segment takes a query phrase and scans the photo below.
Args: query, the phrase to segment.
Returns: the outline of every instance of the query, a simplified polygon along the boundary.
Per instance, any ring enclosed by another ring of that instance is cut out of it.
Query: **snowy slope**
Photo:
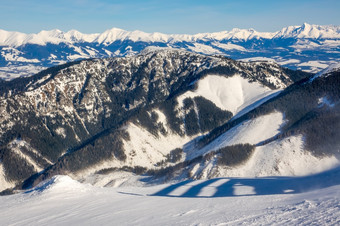
[[[234,75],[233,77],[227,78],[222,76],[214,75],[207,75],[206,77],[197,82],[197,89],[193,91],[189,91],[185,93],[178,98],[178,102],[181,103],[184,99],[188,97],[192,98],[197,96],[201,96],[211,101],[218,107],[224,110],[228,110],[235,114],[237,113],[247,106],[261,99],[278,91],[279,90],[272,90],[256,82],[251,83],[248,79],[243,78],[239,75]]]
[[[328,26],[312,25],[305,23],[301,26],[290,26],[282,29],[281,31],[277,32],[274,38],[298,38],[319,39],[323,39],[327,38],[334,39],[339,39],[340,37],[340,28],[337,26]]]
[[[179,104],[178,108],[179,112],[182,112],[184,98],[202,96],[211,101],[218,107],[224,110],[229,110],[236,114],[234,118],[238,117],[242,114],[247,112],[266,100],[266,99],[271,98],[273,93],[279,92],[280,89],[272,90],[256,82],[250,83],[247,79],[243,78],[239,75],[235,75],[231,77],[227,77],[215,75],[208,75],[197,82],[197,89],[193,91],[188,91],[177,98]],[[161,123],[164,126],[165,134],[160,133],[154,134],[136,123],[131,122],[121,128],[129,134],[129,140],[123,140],[124,148],[127,158],[124,164],[132,167],[139,166],[145,167],[150,169],[155,168],[155,164],[165,160],[165,156],[175,149],[185,147],[194,139],[198,136],[202,135],[201,133],[191,136],[177,134],[170,129],[168,120],[161,110],[156,108],[152,111],[157,114],[158,118],[157,123]],[[233,134],[233,142],[226,141],[222,142],[218,139],[213,145],[217,146],[213,149],[236,143],[242,143],[249,138],[244,139],[241,137],[248,137],[261,127],[266,133],[260,132],[262,138],[250,138],[256,143],[264,140],[276,135],[278,128],[282,122],[282,115],[277,113],[275,118],[261,119],[257,122],[247,123],[239,134]],[[102,168],[122,167],[123,165],[112,160],[108,160],[99,167],[90,168],[77,176],[78,179],[89,180],[93,177],[98,177],[98,175],[93,176],[93,173]],[[111,179],[100,177],[91,183],[96,184],[104,184]],[[206,153],[211,150],[211,146],[208,146],[200,151],[195,151],[195,156]],[[266,127],[273,126],[270,120],[277,120],[278,125],[271,130]],[[118,174],[105,176],[109,177],[113,176],[115,181],[119,176]],[[190,152],[187,151],[186,158],[192,158]],[[249,129],[248,124],[252,124],[253,129]],[[234,139],[240,139],[238,142]],[[242,132],[245,135],[241,136]]]
[[[10,188],[14,186],[15,184],[10,182],[6,180],[4,172],[4,169],[2,163],[0,163],[0,191],[2,191],[8,188]]]
[[[282,178],[278,177],[253,179],[241,178],[218,178],[210,180],[194,181],[184,181],[179,183],[139,188],[134,187],[116,188],[98,188],[76,182],[69,177],[59,176],[53,178],[31,191],[10,196],[0,197],[0,218],[3,225],[90,225],[107,225],[111,224],[120,225],[171,225],[175,224],[186,225],[238,225],[242,224],[249,225],[299,225],[322,224],[335,225],[340,222],[340,193],[339,168],[323,174],[309,177],[293,178]]]
[[[231,177],[255,177],[278,176],[303,176],[323,172],[339,165],[339,160],[333,156],[327,156],[320,158],[315,157],[309,152],[304,149],[303,137],[299,135],[272,142],[263,146],[256,147],[255,151],[251,157],[246,163],[234,168],[223,167],[219,166],[218,173],[217,175],[221,175]]]
[[[53,68],[35,77],[30,78],[22,95],[5,96],[1,97],[0,136],[7,137],[7,133],[12,135],[14,124],[20,125],[14,128],[19,130],[23,141],[35,148],[40,155],[33,153],[27,154],[25,149],[15,148],[11,143],[14,137],[0,139],[6,142],[5,146],[10,149],[4,155],[15,155],[10,159],[22,159],[31,170],[25,170],[28,175],[19,174],[17,178],[25,179],[50,165],[56,164],[56,168],[60,167],[56,162],[58,158],[68,158],[67,152],[79,148],[86,153],[86,148],[93,148],[93,152],[101,156],[109,152],[114,152],[115,159],[110,155],[96,159],[88,165],[79,167],[79,173],[74,172],[78,178],[83,178],[105,168],[140,167],[154,168],[157,163],[165,161],[172,150],[182,147],[191,140],[226,121],[228,116],[210,124],[211,128],[202,130],[198,129],[192,133],[188,133],[184,123],[186,114],[182,108],[182,100],[187,96],[203,96],[217,105],[217,113],[227,108],[235,113],[243,113],[256,106],[274,92],[263,84],[275,81],[270,87],[277,91],[281,88],[292,84],[290,71],[286,72],[276,64],[269,63],[249,63],[239,62],[225,58],[201,55],[180,50],[168,49],[149,48],[138,56],[115,58],[86,60],[67,65],[65,69]],[[121,142],[121,147],[112,149],[110,145],[103,147],[81,147],[83,143],[87,146],[87,141],[104,139],[101,133],[118,120],[124,120],[119,131],[128,134],[129,140],[122,135],[105,141],[98,141],[97,145],[106,144],[111,141]],[[147,114],[156,113],[158,119],[157,123],[164,126],[164,134],[160,129],[155,132],[148,125],[148,116],[141,116],[141,122],[137,123],[130,112],[136,108],[140,110],[153,103]],[[170,97],[177,91],[186,92],[178,98],[179,106],[170,106],[172,114],[165,111],[164,100],[177,97]],[[176,131],[172,126],[172,115],[179,119],[180,132]],[[37,128],[30,123],[39,125],[39,134],[33,136],[29,128]],[[46,150],[45,143],[56,139],[57,145],[54,149],[48,143]],[[32,116],[31,112],[36,112],[37,120],[26,120]],[[124,111],[129,118],[119,119]],[[50,138],[46,139],[38,139],[45,135]],[[197,85],[196,91],[193,86],[196,81]],[[52,153],[57,153],[52,157],[48,155]],[[205,107],[199,105],[200,111]],[[37,141],[33,146],[32,139]],[[4,165],[9,169],[12,165]],[[221,70],[220,75],[215,75]]]
[[[196,151],[195,147],[187,146],[185,150],[187,151],[188,158],[191,159],[200,155],[207,153],[211,151],[215,151],[221,148],[237,144],[242,144],[246,143],[255,144],[270,138],[278,134],[280,128],[284,122],[282,114],[278,112],[270,114],[259,117],[252,120],[248,120],[232,128],[226,132],[222,134],[213,141],[201,149]]]
[[[83,34],[75,30],[71,30],[67,32],[62,31],[57,29],[47,31],[43,30],[36,34],[28,34],[17,32],[13,32],[2,30],[0,28],[0,45],[7,46],[11,46],[13,47],[28,44],[46,45],[47,43],[58,44],[64,42],[64,43],[87,42],[93,42],[100,34]]]
[[[186,143],[190,141],[191,137],[185,135],[181,136],[172,132],[168,127],[166,127],[167,133],[166,135],[159,134],[158,137],[152,134],[142,127],[138,126],[134,124],[130,123],[126,128],[126,132],[128,132],[130,136],[130,141],[124,141],[124,147],[129,156],[126,163],[132,166],[141,166],[151,168],[153,168],[156,163],[164,160],[166,155],[176,148],[181,147]],[[163,124],[166,125],[166,121],[164,117]]]

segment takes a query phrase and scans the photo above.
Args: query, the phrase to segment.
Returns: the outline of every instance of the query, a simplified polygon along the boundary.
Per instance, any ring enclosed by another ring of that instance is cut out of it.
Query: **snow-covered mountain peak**
[[[64,37],[68,39],[68,40],[75,41],[79,41],[83,40],[84,34],[83,34],[80,32],[76,30],[71,30],[67,32],[64,35]]]
[[[53,29],[51,30],[44,30],[40,31],[37,35],[42,36],[56,37],[60,37],[60,34],[61,36],[64,32],[58,29]]]
[[[50,31],[44,30],[41,31],[37,34],[31,34],[27,35],[25,41],[24,39],[24,43],[36,44],[41,45],[45,45],[48,43],[50,43],[57,44],[61,42],[66,41],[64,36],[64,32],[60,30],[56,29],[52,30],[48,30]]]
[[[168,35],[161,33],[157,32],[151,33],[147,33],[139,30],[129,31],[124,30],[117,28],[112,28],[99,35],[94,42],[102,43],[106,44],[110,44],[118,40],[130,40],[136,42],[136,41],[153,42],[167,42],[171,39],[176,38],[174,39],[178,39],[180,38],[176,35]]]
[[[69,32],[64,33],[64,37],[66,41],[67,40],[72,43],[75,42],[90,42],[90,43],[94,41],[99,35],[98,33],[90,34],[84,34],[78,31],[73,29],[74,30],[67,31]]]
[[[100,34],[94,41],[100,43],[106,43],[106,44],[114,42],[116,40],[120,39],[124,37],[125,38],[127,34],[127,31],[117,28],[111,28],[113,29],[109,29]]]
[[[284,28],[273,37],[276,38],[297,38],[318,39],[323,39],[327,38],[332,39],[336,39],[340,38],[340,30],[339,26],[327,25],[313,25],[306,23],[302,24],[304,25],[298,26],[291,26]]]
[[[57,44],[62,42],[67,43],[81,42],[98,43],[108,45],[118,40],[124,41],[125,40],[151,42],[161,42],[165,43],[170,42],[190,42],[200,40],[242,40],[246,41],[252,39],[293,38],[314,38],[318,39],[323,38],[336,39],[340,38],[340,26],[328,26],[312,25],[305,23],[300,26],[291,26],[284,28],[278,32],[259,32],[251,28],[249,29],[245,29],[235,28],[230,31],[225,31],[209,33],[200,33],[192,35],[184,34],[165,34],[157,32],[149,33],[137,30],[133,31],[128,31],[115,27],[107,30],[100,34],[84,34],[76,30],[73,30],[66,32],[56,29],[47,31],[43,30],[36,34],[28,34],[17,32],[11,32],[3,30],[0,30],[0,45],[9,46],[20,46],[26,44],[32,44],[45,45],[49,43]]]
[[[14,32],[2,30],[0,30],[0,45],[2,45],[7,46],[5,45],[12,46],[18,46],[23,44],[26,37],[28,35],[20,32]]]

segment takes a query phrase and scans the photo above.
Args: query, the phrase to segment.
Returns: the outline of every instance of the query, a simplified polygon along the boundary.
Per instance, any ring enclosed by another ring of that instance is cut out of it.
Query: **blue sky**
[[[241,28],[253,28],[259,31],[276,31],[288,25],[300,25],[305,22],[312,24],[326,25],[327,24],[340,25],[340,0],[334,0],[217,0],[174,0],[164,1],[148,0],[144,1],[140,0],[27,0],[0,0],[0,29],[30,33],[34,33],[44,30],[59,29],[65,31],[75,29],[85,33],[99,33],[113,27],[117,27],[127,30],[141,30],[147,32],[155,32],[184,34],[190,34],[228,30],[236,27]]]

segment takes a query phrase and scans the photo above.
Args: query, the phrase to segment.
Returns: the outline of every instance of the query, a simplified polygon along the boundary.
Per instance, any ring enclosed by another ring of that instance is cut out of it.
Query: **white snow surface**
[[[234,44],[230,43],[225,43],[227,44],[216,42],[215,42],[211,44],[217,47],[221,48],[225,50],[233,50],[244,51],[248,51],[245,48],[239,45]]]
[[[15,186],[15,184],[10,182],[5,179],[5,174],[3,166],[1,162],[0,163],[0,191],[2,191],[8,188],[11,188]]]
[[[322,172],[333,168],[339,165],[339,160],[333,156],[326,156],[318,158],[314,156],[309,152],[304,149],[303,136],[299,135],[297,136],[293,136],[272,142],[263,146],[256,147],[254,153],[247,162],[237,167],[231,168],[219,169],[219,174],[224,176],[233,177],[256,177],[279,176],[304,176]]]
[[[297,59],[288,59],[290,60],[281,61],[277,61],[277,63],[281,65],[285,65],[295,63],[300,63],[301,61]]]
[[[291,26],[284,28],[275,35],[274,38],[304,38],[309,39],[307,38],[321,39],[325,38],[338,39],[340,38],[340,27],[338,26],[329,25],[324,26],[320,25],[312,25],[305,23],[301,26]]]
[[[178,97],[178,102],[181,103],[185,98],[190,97],[192,98],[197,96],[201,96],[211,101],[218,107],[224,110],[231,111],[234,115],[240,111],[247,106],[261,99],[278,91],[279,90],[272,90],[256,82],[250,83],[247,79],[243,78],[239,75],[235,75],[231,77],[226,77],[215,75],[207,75],[206,77],[198,81],[197,89],[193,91],[189,91]]]
[[[189,143],[189,145],[183,148],[187,153],[187,158],[191,159],[203,154],[213,151],[215,151],[221,148],[237,144],[243,144],[247,143],[252,144],[257,144],[272,137],[276,135],[280,132],[280,129],[284,122],[283,114],[279,112],[275,112],[267,115],[261,116],[252,120],[248,120],[232,128],[226,132],[222,134],[210,143],[199,150],[195,150],[197,149]]]
[[[6,80],[8,81],[12,80],[16,78],[23,77],[27,77],[37,73],[47,68],[44,68],[46,67],[31,65],[33,64],[30,64],[22,66],[11,65],[4,67],[0,67],[0,79]]]
[[[158,162],[164,160],[166,155],[170,153],[174,149],[183,145],[191,140],[191,137],[185,136],[180,136],[171,132],[167,127],[165,127],[168,132],[165,136],[161,134],[157,136],[152,134],[143,128],[132,123],[128,123],[130,124],[126,128],[126,132],[128,132],[130,137],[130,141],[124,141],[124,148],[128,154],[127,163],[132,166],[136,166],[152,167]],[[162,125],[166,126],[166,120]],[[164,114],[159,111],[159,115]]]
[[[57,176],[29,191],[9,196],[0,196],[0,217],[2,225],[175,225],[297,225],[337,225],[340,221],[340,170],[338,168],[323,174],[308,177],[288,178],[273,177],[269,178],[218,178],[209,180],[189,181],[148,187],[100,188],[78,183],[67,176]]]
[[[188,44],[188,49],[192,50],[194,52],[205,54],[210,54],[208,55],[215,54],[221,54],[223,53],[218,50],[208,45],[198,43],[194,43],[193,46],[189,45]]]

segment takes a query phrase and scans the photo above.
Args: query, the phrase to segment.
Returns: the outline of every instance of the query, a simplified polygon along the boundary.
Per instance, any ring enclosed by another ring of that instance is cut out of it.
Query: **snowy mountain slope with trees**
[[[163,49],[150,51],[132,57],[86,60],[67,64],[47,70],[32,77],[1,83],[1,124],[0,128],[1,142],[1,164],[4,168],[6,180],[12,184],[19,183],[31,176],[29,184],[57,174],[71,173],[79,179],[107,168],[113,171],[122,169],[143,174],[144,170],[161,168],[184,160],[185,155],[181,150],[183,145],[225,123],[232,117],[236,110],[247,102],[255,101],[259,98],[271,93],[271,89],[279,90],[310,74],[288,70],[272,63],[244,63],[221,57],[211,57],[183,51]],[[235,82],[243,87],[238,96],[222,109],[215,105],[219,99],[217,93],[223,88],[215,86],[213,81],[220,76],[220,81],[225,81],[225,88],[230,89]],[[213,85],[206,94],[211,96],[210,100],[198,95],[195,90],[201,90],[209,84]],[[196,93],[193,98],[182,98],[189,92]],[[22,143],[18,148],[11,145],[15,140]],[[162,146],[164,142],[168,144],[166,148]],[[13,170],[17,164],[22,166]],[[39,173],[39,168],[46,169]]]
[[[133,225],[157,224],[252,224],[337,224],[340,219],[339,211],[340,117],[340,71],[337,64],[316,75],[284,68],[273,62],[242,62],[219,56],[210,56],[166,48],[150,48],[135,56],[77,61],[48,69],[30,77],[0,82],[0,194],[10,196],[0,196],[0,213],[1,223],[22,225],[33,224],[123,224]]]
[[[64,174],[79,180],[103,186],[119,186],[126,183],[135,184],[163,183],[171,180],[200,179],[229,176],[307,175],[335,167],[339,162],[339,143],[337,138],[339,134],[339,71],[334,69],[324,76],[316,77],[307,73],[285,69],[274,63],[256,62],[241,62],[222,57],[201,55],[179,50],[153,49],[132,57],[85,60],[51,68],[32,77],[0,83],[1,93],[1,138],[0,153],[3,183],[1,189],[5,195],[13,189],[29,188],[56,175]],[[229,90],[236,85],[240,88],[230,96]],[[321,166],[310,169],[313,163]],[[225,96],[231,99],[224,103]],[[272,153],[264,156],[265,151]],[[144,175],[143,180],[137,175]]]

